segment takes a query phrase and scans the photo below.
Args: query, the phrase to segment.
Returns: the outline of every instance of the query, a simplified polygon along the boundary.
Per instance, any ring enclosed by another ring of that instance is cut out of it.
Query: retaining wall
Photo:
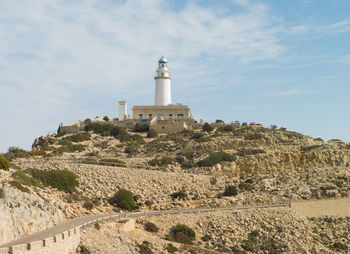
[[[170,210],[154,211],[144,212],[124,213],[109,215],[102,215],[98,218],[92,218],[81,224],[79,226],[73,227],[53,236],[49,236],[43,239],[36,241],[15,245],[7,244],[10,246],[0,248],[0,254],[74,254],[80,242],[81,228],[93,225],[98,222],[106,222],[123,218],[135,218],[145,216],[154,216],[166,214],[196,213],[201,212],[209,212],[231,210],[237,210],[265,208],[280,207],[286,207],[290,205],[289,203],[281,203],[279,204],[260,206],[233,207],[217,208],[200,208],[184,209]]]

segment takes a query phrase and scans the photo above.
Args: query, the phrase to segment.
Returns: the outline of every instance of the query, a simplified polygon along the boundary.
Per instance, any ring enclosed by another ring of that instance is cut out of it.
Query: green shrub
[[[79,185],[77,180],[78,176],[74,173],[70,171],[66,170],[50,170],[50,171],[35,169],[28,169],[27,171],[33,178],[38,180],[43,184],[47,186],[50,186],[66,192],[73,192],[75,188]]]
[[[287,246],[284,244],[272,238],[267,238],[269,239],[264,240],[261,245],[260,249],[266,253],[276,254],[280,253],[284,253]]]
[[[224,121],[223,120],[217,119],[215,122],[215,123],[224,124]]]
[[[71,141],[70,137],[66,137],[68,138],[65,138],[59,141],[58,144],[64,146],[68,146],[72,145],[72,141]]]
[[[107,159],[103,159],[99,160],[99,162],[104,163],[119,164],[125,164],[127,163],[119,159],[113,158],[108,159],[107,157]]]
[[[132,136],[132,135],[129,134],[125,129],[121,127],[116,126],[114,127],[113,127],[110,133],[111,135],[112,136],[121,141],[121,142],[125,142],[132,141],[134,140]]]
[[[157,166],[161,163],[160,162],[158,158],[155,158],[149,161],[148,162],[149,165],[152,166]]]
[[[171,235],[176,242],[178,242],[186,244],[193,244],[193,240],[195,240],[196,233],[195,233],[193,229],[192,229],[188,226],[184,224],[177,224],[176,226],[171,229]]]
[[[241,156],[254,155],[264,153],[266,153],[265,150],[261,149],[248,149],[242,148],[244,149],[239,149],[237,153],[237,155]]]
[[[203,242],[207,242],[211,240],[212,239],[210,235],[206,234],[201,238]]]
[[[172,199],[173,200],[177,199],[186,200],[187,198],[187,194],[184,190],[180,190],[182,191],[175,192],[171,194],[170,195]]]
[[[60,146],[57,150],[62,153],[65,152],[81,152],[85,150],[86,148],[86,146],[81,144],[73,144],[70,142],[63,142],[67,144],[65,145]]]
[[[2,155],[0,153],[0,169],[7,170],[5,171],[9,170],[9,163],[7,159]]]
[[[210,166],[208,167],[213,166],[223,161],[233,161],[236,159],[234,155],[231,155],[224,152],[218,152],[213,154],[212,154],[206,158],[196,163],[200,167]]]
[[[29,154],[32,156],[45,156],[47,154],[46,151],[42,150],[32,150],[34,151],[30,151]]]
[[[173,158],[164,156],[164,157],[161,158],[160,162],[160,166],[164,166],[174,163],[174,159]]]
[[[313,150],[314,150],[323,146],[324,145],[312,145],[310,146],[305,146],[301,147],[301,150],[307,152]]]
[[[11,175],[11,177],[21,184],[28,185],[26,186],[31,186],[40,187],[41,189],[42,185],[41,182],[36,179],[33,178],[27,175],[24,172],[18,171]]]
[[[124,189],[123,189],[118,190],[114,195],[114,196],[108,199],[108,203],[112,205],[121,209],[131,211],[135,210],[139,208],[136,204],[134,200],[132,192],[131,192],[128,190]]]
[[[85,131],[92,131],[97,134],[99,134],[103,136],[107,136],[111,135],[111,132],[113,128],[114,128],[112,124],[106,123],[91,122],[87,122],[84,128]]]
[[[231,186],[227,186],[226,185],[225,190],[223,194],[223,196],[236,196],[238,193],[237,188],[235,186],[229,185]]]
[[[103,119],[103,120],[107,122],[110,121],[109,117],[108,116],[104,116]]]
[[[134,132],[148,132],[149,130],[149,125],[145,123],[136,123],[133,129]]]
[[[3,156],[8,160],[12,160],[16,158],[29,158],[31,155],[26,151],[20,148],[16,147],[11,147],[7,150],[9,151]]]
[[[91,254],[90,250],[86,247],[86,246],[82,245],[80,247],[80,254]]]
[[[207,122],[203,125],[202,130],[209,133],[212,131],[213,131],[214,128],[208,123]]]
[[[318,141],[323,141],[321,142],[325,141],[321,138],[316,138],[313,140]]]
[[[347,250],[347,245],[344,244],[340,242],[336,242],[334,243],[333,244],[333,248],[338,251],[343,251]]]
[[[139,253],[142,254],[153,254],[153,252],[148,245],[147,245],[143,243],[144,244],[140,244],[138,245],[139,249]]]
[[[249,133],[251,134],[247,134],[245,137],[245,140],[254,140],[261,139],[263,136],[261,134],[257,133]]]
[[[158,232],[159,230],[159,229],[154,223],[150,222],[146,222],[144,225],[144,229],[149,232]]]
[[[86,201],[85,203],[84,201],[83,207],[89,210],[93,209],[94,208],[94,204],[90,201]]]
[[[165,249],[170,253],[174,253],[178,251],[178,249],[170,243],[168,244],[167,245]]]
[[[246,191],[250,191],[254,189],[252,184],[246,183],[246,182],[244,183],[240,183],[238,186],[239,189],[243,191],[246,190]]]
[[[29,189],[23,186],[22,185],[22,184],[17,181],[10,181],[9,184],[14,187],[18,189],[23,192],[29,193],[30,191]]]
[[[150,129],[147,134],[147,138],[154,138],[158,136],[158,132],[156,130]]]
[[[210,183],[211,185],[215,185],[217,182],[217,178],[214,176],[210,178]]]
[[[64,139],[68,139],[72,141],[73,142],[78,142],[87,141],[91,139],[91,135],[87,132],[81,132],[79,133],[66,138]]]
[[[101,228],[100,224],[98,223],[100,222],[96,222],[94,223],[94,227],[96,230],[100,230]]]
[[[128,145],[125,149],[125,153],[129,154],[131,156],[136,154],[140,151],[139,150],[136,144],[134,143],[132,143]]]

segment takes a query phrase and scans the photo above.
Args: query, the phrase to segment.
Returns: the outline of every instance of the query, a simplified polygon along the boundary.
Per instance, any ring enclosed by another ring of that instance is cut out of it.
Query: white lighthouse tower
[[[155,106],[166,106],[171,104],[171,81],[170,72],[168,68],[167,59],[162,56],[159,60],[158,63],[158,69],[156,70],[156,74],[154,78],[155,80]]]

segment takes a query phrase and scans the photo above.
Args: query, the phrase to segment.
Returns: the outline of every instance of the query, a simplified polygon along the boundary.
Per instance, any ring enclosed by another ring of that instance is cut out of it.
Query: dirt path
[[[326,215],[341,216],[341,217],[350,216],[350,198],[342,198],[338,199],[320,200],[310,201],[296,202],[291,204],[291,209],[304,216],[311,217],[318,217]]]

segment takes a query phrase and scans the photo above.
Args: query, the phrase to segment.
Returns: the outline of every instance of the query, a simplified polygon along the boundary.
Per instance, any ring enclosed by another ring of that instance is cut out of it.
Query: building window
[[[149,114],[149,117],[152,117],[152,114]]]
[[[172,115],[174,114],[169,114],[170,117],[174,116]]]
[[[176,116],[184,116],[184,114],[179,114]]]
[[[143,114],[139,114],[139,117],[142,118]]]

